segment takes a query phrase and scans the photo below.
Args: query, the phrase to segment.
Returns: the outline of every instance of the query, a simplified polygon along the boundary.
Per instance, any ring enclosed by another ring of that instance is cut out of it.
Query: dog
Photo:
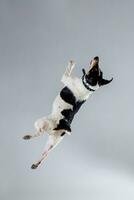
[[[98,58],[97,56],[92,59],[90,63],[90,68],[86,71],[83,67],[82,71],[83,73],[82,78],[74,77],[71,76],[71,75],[76,63],[75,62],[71,60],[68,65],[62,77],[61,81],[64,85],[64,87],[60,92],[55,99],[53,103],[52,109],[52,113],[48,116],[42,118],[36,121],[34,125],[36,130],[35,134],[27,134],[22,138],[26,140],[39,136],[40,136],[45,132],[47,132],[49,136],[48,139],[47,143],[40,159],[31,166],[32,169],[36,169],[48,156],[49,152],[55,148],[61,141],[64,137],[66,133],[70,135],[71,131],[71,124],[75,115],[78,111],[84,102],[88,99],[90,95],[100,88],[100,87],[110,83],[113,79],[107,80],[103,78],[103,74],[100,68],[99,67],[99,56]]]

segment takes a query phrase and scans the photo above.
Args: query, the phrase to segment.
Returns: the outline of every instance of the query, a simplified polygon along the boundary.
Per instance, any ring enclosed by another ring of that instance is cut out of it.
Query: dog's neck
[[[82,70],[83,74],[82,77],[82,81],[84,86],[88,91],[93,92],[97,89],[98,89],[98,84],[95,86],[91,86],[86,80],[86,73],[84,67]]]
[[[95,90],[91,88],[91,86],[86,82],[85,75],[83,75],[82,78],[83,85],[84,85],[86,89],[92,92],[96,91]]]

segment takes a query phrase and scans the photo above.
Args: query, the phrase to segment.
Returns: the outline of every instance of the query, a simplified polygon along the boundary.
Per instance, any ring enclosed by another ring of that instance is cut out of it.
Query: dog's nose
[[[93,58],[90,63],[91,68],[97,65],[98,65],[99,61],[99,57],[97,56]]]
[[[97,55],[96,58],[95,56],[93,60],[97,61],[98,63],[99,61],[99,57]]]

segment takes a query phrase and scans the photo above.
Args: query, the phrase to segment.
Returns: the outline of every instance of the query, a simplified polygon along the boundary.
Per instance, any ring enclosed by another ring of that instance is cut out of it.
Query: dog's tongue
[[[95,59],[93,60],[99,61],[99,57],[97,56],[93,58]]]

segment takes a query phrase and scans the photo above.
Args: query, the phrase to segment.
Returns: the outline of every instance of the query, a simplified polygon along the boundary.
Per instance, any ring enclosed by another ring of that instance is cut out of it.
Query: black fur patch
[[[82,100],[84,101],[77,101],[73,108],[74,113],[76,114],[82,105],[86,100]]]
[[[61,113],[64,117],[69,123],[70,125],[72,121],[74,116],[73,110],[69,109],[64,109]]]
[[[61,98],[67,103],[71,104],[74,107],[71,109],[65,109],[60,113],[62,114],[64,118],[60,120],[58,125],[57,126],[54,130],[58,130],[63,129],[69,132],[71,132],[71,130],[70,126],[74,117],[75,114],[77,113],[81,106],[85,101],[77,101],[76,103],[76,99],[73,93],[68,87],[64,87],[61,91],[60,94]]]
[[[53,130],[59,130],[63,129],[69,132],[71,132],[70,124],[68,123],[69,122],[64,119],[61,119],[59,122],[59,123],[55,129]]]
[[[69,125],[71,125],[73,119],[76,113],[77,113],[81,106],[85,101],[78,101],[78,103],[77,101],[73,107],[73,111],[72,109],[66,109],[61,112],[61,114],[64,116],[64,120],[65,118],[67,122],[68,121]]]
[[[64,87],[61,91],[60,94],[61,98],[66,102],[72,105],[74,105],[76,101],[76,99],[73,93],[68,87]]]
[[[60,120],[58,125],[57,126],[54,130],[58,130],[63,129],[68,131],[71,132],[71,130],[70,126],[75,115],[77,113],[81,106],[85,101],[78,101],[78,103],[77,101],[73,107],[73,109],[64,109],[61,113],[64,117],[64,118]]]

